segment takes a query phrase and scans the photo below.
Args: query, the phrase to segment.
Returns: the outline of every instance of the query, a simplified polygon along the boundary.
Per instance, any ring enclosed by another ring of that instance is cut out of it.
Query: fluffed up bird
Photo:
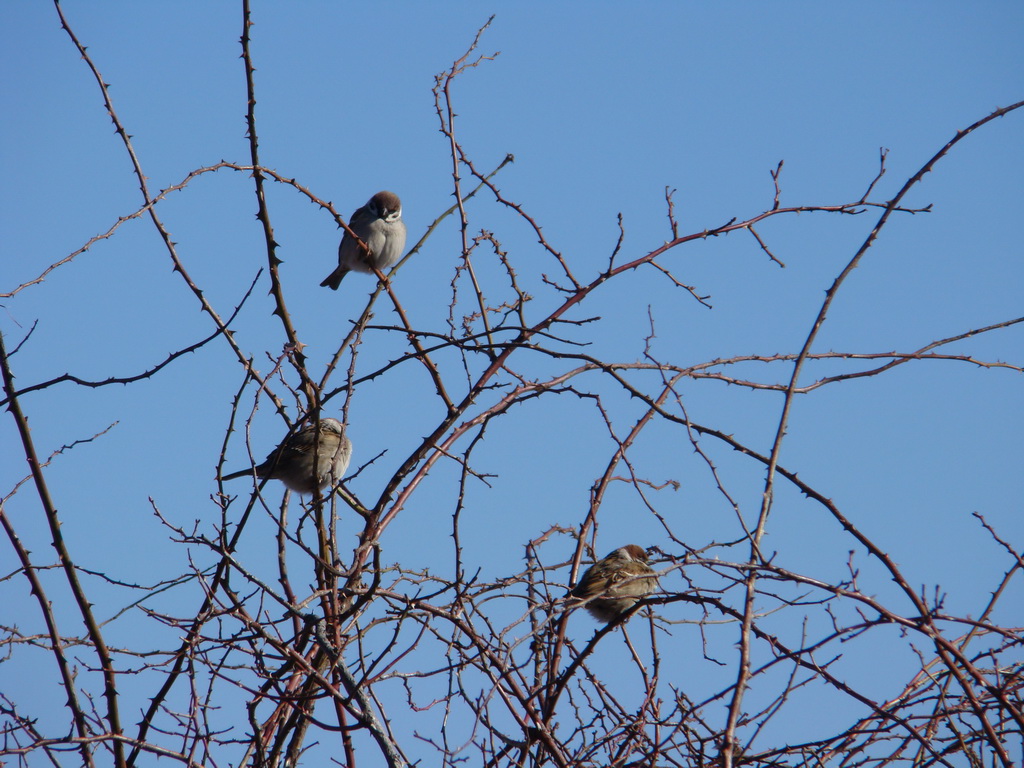
[[[402,210],[401,202],[397,195],[388,191],[381,191],[372,196],[369,201],[352,215],[348,227],[368,246],[370,253],[366,252],[346,230],[339,245],[338,266],[320,285],[337,290],[343,277],[350,271],[372,273],[374,268],[382,271],[393,264],[401,257],[406,241],[406,227],[401,218]]]
[[[647,552],[638,545],[630,544],[615,550],[588,568],[580,580],[570,593],[574,597],[587,601],[584,606],[593,617],[600,621],[611,623],[635,605],[639,599],[654,592],[657,587],[657,578],[653,569],[649,567]]]
[[[311,423],[298,430],[270,453],[264,462],[255,467],[225,475],[222,479],[226,481],[255,473],[260,478],[281,480],[288,488],[299,493],[310,494],[340,480],[348,467],[352,451],[352,443],[346,435],[343,425],[335,418],[320,419],[318,435],[316,425]]]

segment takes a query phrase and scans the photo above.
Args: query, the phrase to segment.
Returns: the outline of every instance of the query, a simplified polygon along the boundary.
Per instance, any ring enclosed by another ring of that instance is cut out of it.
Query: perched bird
[[[334,418],[324,418],[319,421],[319,435],[315,424],[308,424],[290,436],[269,454],[266,460],[254,468],[246,469],[226,475],[221,479],[229,480],[255,473],[257,477],[281,480],[288,488],[299,493],[310,494],[340,480],[348,467],[352,451],[352,445],[341,423]]]
[[[349,226],[369,248],[369,255],[346,230],[339,245],[338,266],[320,285],[337,290],[341,281],[349,271],[371,273],[374,267],[382,271],[393,264],[401,257],[406,242],[406,227],[401,218],[402,210],[401,202],[397,195],[388,191],[381,191],[372,196],[369,201],[352,215]]]
[[[614,551],[588,568],[570,594],[575,597],[587,601],[585,607],[597,620],[610,623],[626,612],[640,599],[654,592],[657,587],[657,579],[649,565],[647,552],[638,545],[629,544]]]

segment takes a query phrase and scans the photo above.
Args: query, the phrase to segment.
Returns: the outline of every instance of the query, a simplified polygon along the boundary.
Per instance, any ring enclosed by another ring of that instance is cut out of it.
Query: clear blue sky
[[[584,281],[604,267],[624,221],[624,257],[639,257],[669,239],[663,190],[673,187],[681,234],[752,216],[772,205],[771,169],[784,159],[782,205],[830,205],[858,200],[878,169],[879,148],[890,150],[875,199],[885,200],[959,129],[1024,96],[1024,5],[1017,3],[277,3],[255,2],[253,34],[261,160],[349,214],[379,188],[402,196],[411,244],[452,200],[451,164],[430,89],[493,12],[478,52],[501,54],[455,81],[458,137],[479,169],[491,169],[509,152],[517,159],[497,177],[503,193],[529,211]],[[927,360],[881,376],[839,383],[798,399],[781,460],[858,521],[922,585],[943,584],[952,610],[976,611],[1006,565],[970,513],[980,512],[1019,548],[1024,544],[1020,372]],[[154,581],[182,572],[183,552],[157,523],[148,499],[179,526],[199,518],[212,531],[215,465],[241,370],[217,341],[141,384],[89,389],[65,383],[22,399],[43,454],[117,424],[106,436],[56,459],[48,474],[70,545],[82,565],[130,580]],[[841,292],[814,351],[910,352],[932,341],[1024,315],[1024,267],[1019,226],[1024,170],[1024,114],[1014,112],[964,141],[906,200],[933,213],[896,217]],[[10,292],[138,208],[141,193],[91,76],[47,3],[5,3],[0,11],[0,153],[0,292]],[[588,353],[625,362],[638,360],[653,316],[655,357],[686,365],[736,355],[798,352],[828,286],[867,235],[875,213],[855,217],[795,216],[765,224],[760,232],[786,267],[778,268],[745,232],[686,246],[663,259],[681,279],[711,297],[709,311],[651,270],[638,271],[573,317],[600,316]],[[225,160],[248,164],[239,3],[62,3],[70,22],[102,73],[154,190],[180,183],[191,170]],[[214,330],[176,274],[150,222],[139,218],[18,295],[4,299],[0,322],[9,349],[39,324],[13,362],[20,387],[67,373],[90,379],[133,375]],[[499,476],[471,488],[463,521],[467,561],[490,579],[521,568],[524,544],[552,524],[577,525],[612,447],[590,404],[565,396],[522,408],[489,431],[476,457],[479,470]],[[168,197],[159,210],[194,277],[223,316],[230,313],[266,259],[251,182],[245,174],[221,170]],[[289,304],[314,370],[322,368],[373,283],[351,276],[336,295],[317,286],[334,265],[339,232],[329,214],[279,184],[268,195]],[[355,467],[388,448],[386,456],[353,483],[368,500],[439,416],[421,371],[408,366],[361,389],[350,415]],[[738,538],[734,515],[680,433],[654,428],[635,450],[646,477],[682,485],[654,496],[689,546]],[[384,559],[413,568],[449,561],[455,467],[441,464],[383,539]],[[850,543],[815,505],[781,488],[768,541],[787,567],[829,579],[841,579]],[[704,380],[684,386],[689,416],[767,452],[778,418],[780,397]],[[416,326],[443,329],[460,239],[450,219],[395,279]],[[526,275],[550,270],[532,232],[514,215],[482,196],[470,204],[470,231],[492,230]],[[625,484],[607,500],[598,537],[600,554],[628,542],[666,546],[660,527]],[[264,276],[232,329],[266,372],[283,342]],[[764,472],[719,446],[710,448],[745,515],[756,515]],[[985,361],[1024,362],[1024,329],[1020,325],[944,348]],[[24,487],[7,508],[39,559],[51,554],[35,497]],[[0,493],[6,494],[25,473],[11,419],[0,419]],[[283,431],[268,407],[253,426],[253,449],[260,459]],[[23,581],[2,585],[25,624],[37,620]],[[759,364],[730,371],[760,381],[784,381],[790,369]],[[810,366],[806,379],[869,367],[849,361]],[[402,350],[397,340],[360,358],[367,371]],[[0,668],[0,689],[26,684],[29,673]],[[673,641],[700,657],[697,635],[680,626]],[[625,428],[641,411],[610,394]],[[720,673],[693,662],[693,690]],[[229,449],[231,470],[247,461],[243,440]],[[11,550],[0,543],[0,573],[14,570]],[[572,551],[565,540],[548,552],[553,564]],[[573,629],[583,639],[593,624],[579,615]],[[376,320],[390,325],[397,318],[381,303]]]

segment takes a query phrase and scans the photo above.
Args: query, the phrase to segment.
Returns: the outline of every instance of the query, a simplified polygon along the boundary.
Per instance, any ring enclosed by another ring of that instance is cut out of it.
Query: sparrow
[[[339,245],[338,266],[320,285],[337,290],[341,281],[349,271],[372,273],[374,267],[382,271],[393,264],[401,257],[406,241],[406,227],[401,218],[402,210],[401,202],[397,195],[388,191],[381,191],[372,196],[366,204],[353,213],[348,227],[369,247],[369,255],[346,230]]]
[[[653,569],[648,566],[648,556],[645,550],[633,543],[615,550],[588,568],[571,592],[571,596],[584,600],[586,609],[597,620],[610,623],[633,607],[639,599],[654,592],[657,587],[657,578]]]
[[[315,424],[308,424],[285,439],[283,443],[273,450],[264,462],[253,468],[242,470],[223,476],[224,481],[254,474],[258,477],[280,480],[291,490],[304,494],[310,494],[340,480],[348,467],[352,451],[352,443],[346,435],[343,425],[337,419],[325,418],[319,421],[319,435]]]

